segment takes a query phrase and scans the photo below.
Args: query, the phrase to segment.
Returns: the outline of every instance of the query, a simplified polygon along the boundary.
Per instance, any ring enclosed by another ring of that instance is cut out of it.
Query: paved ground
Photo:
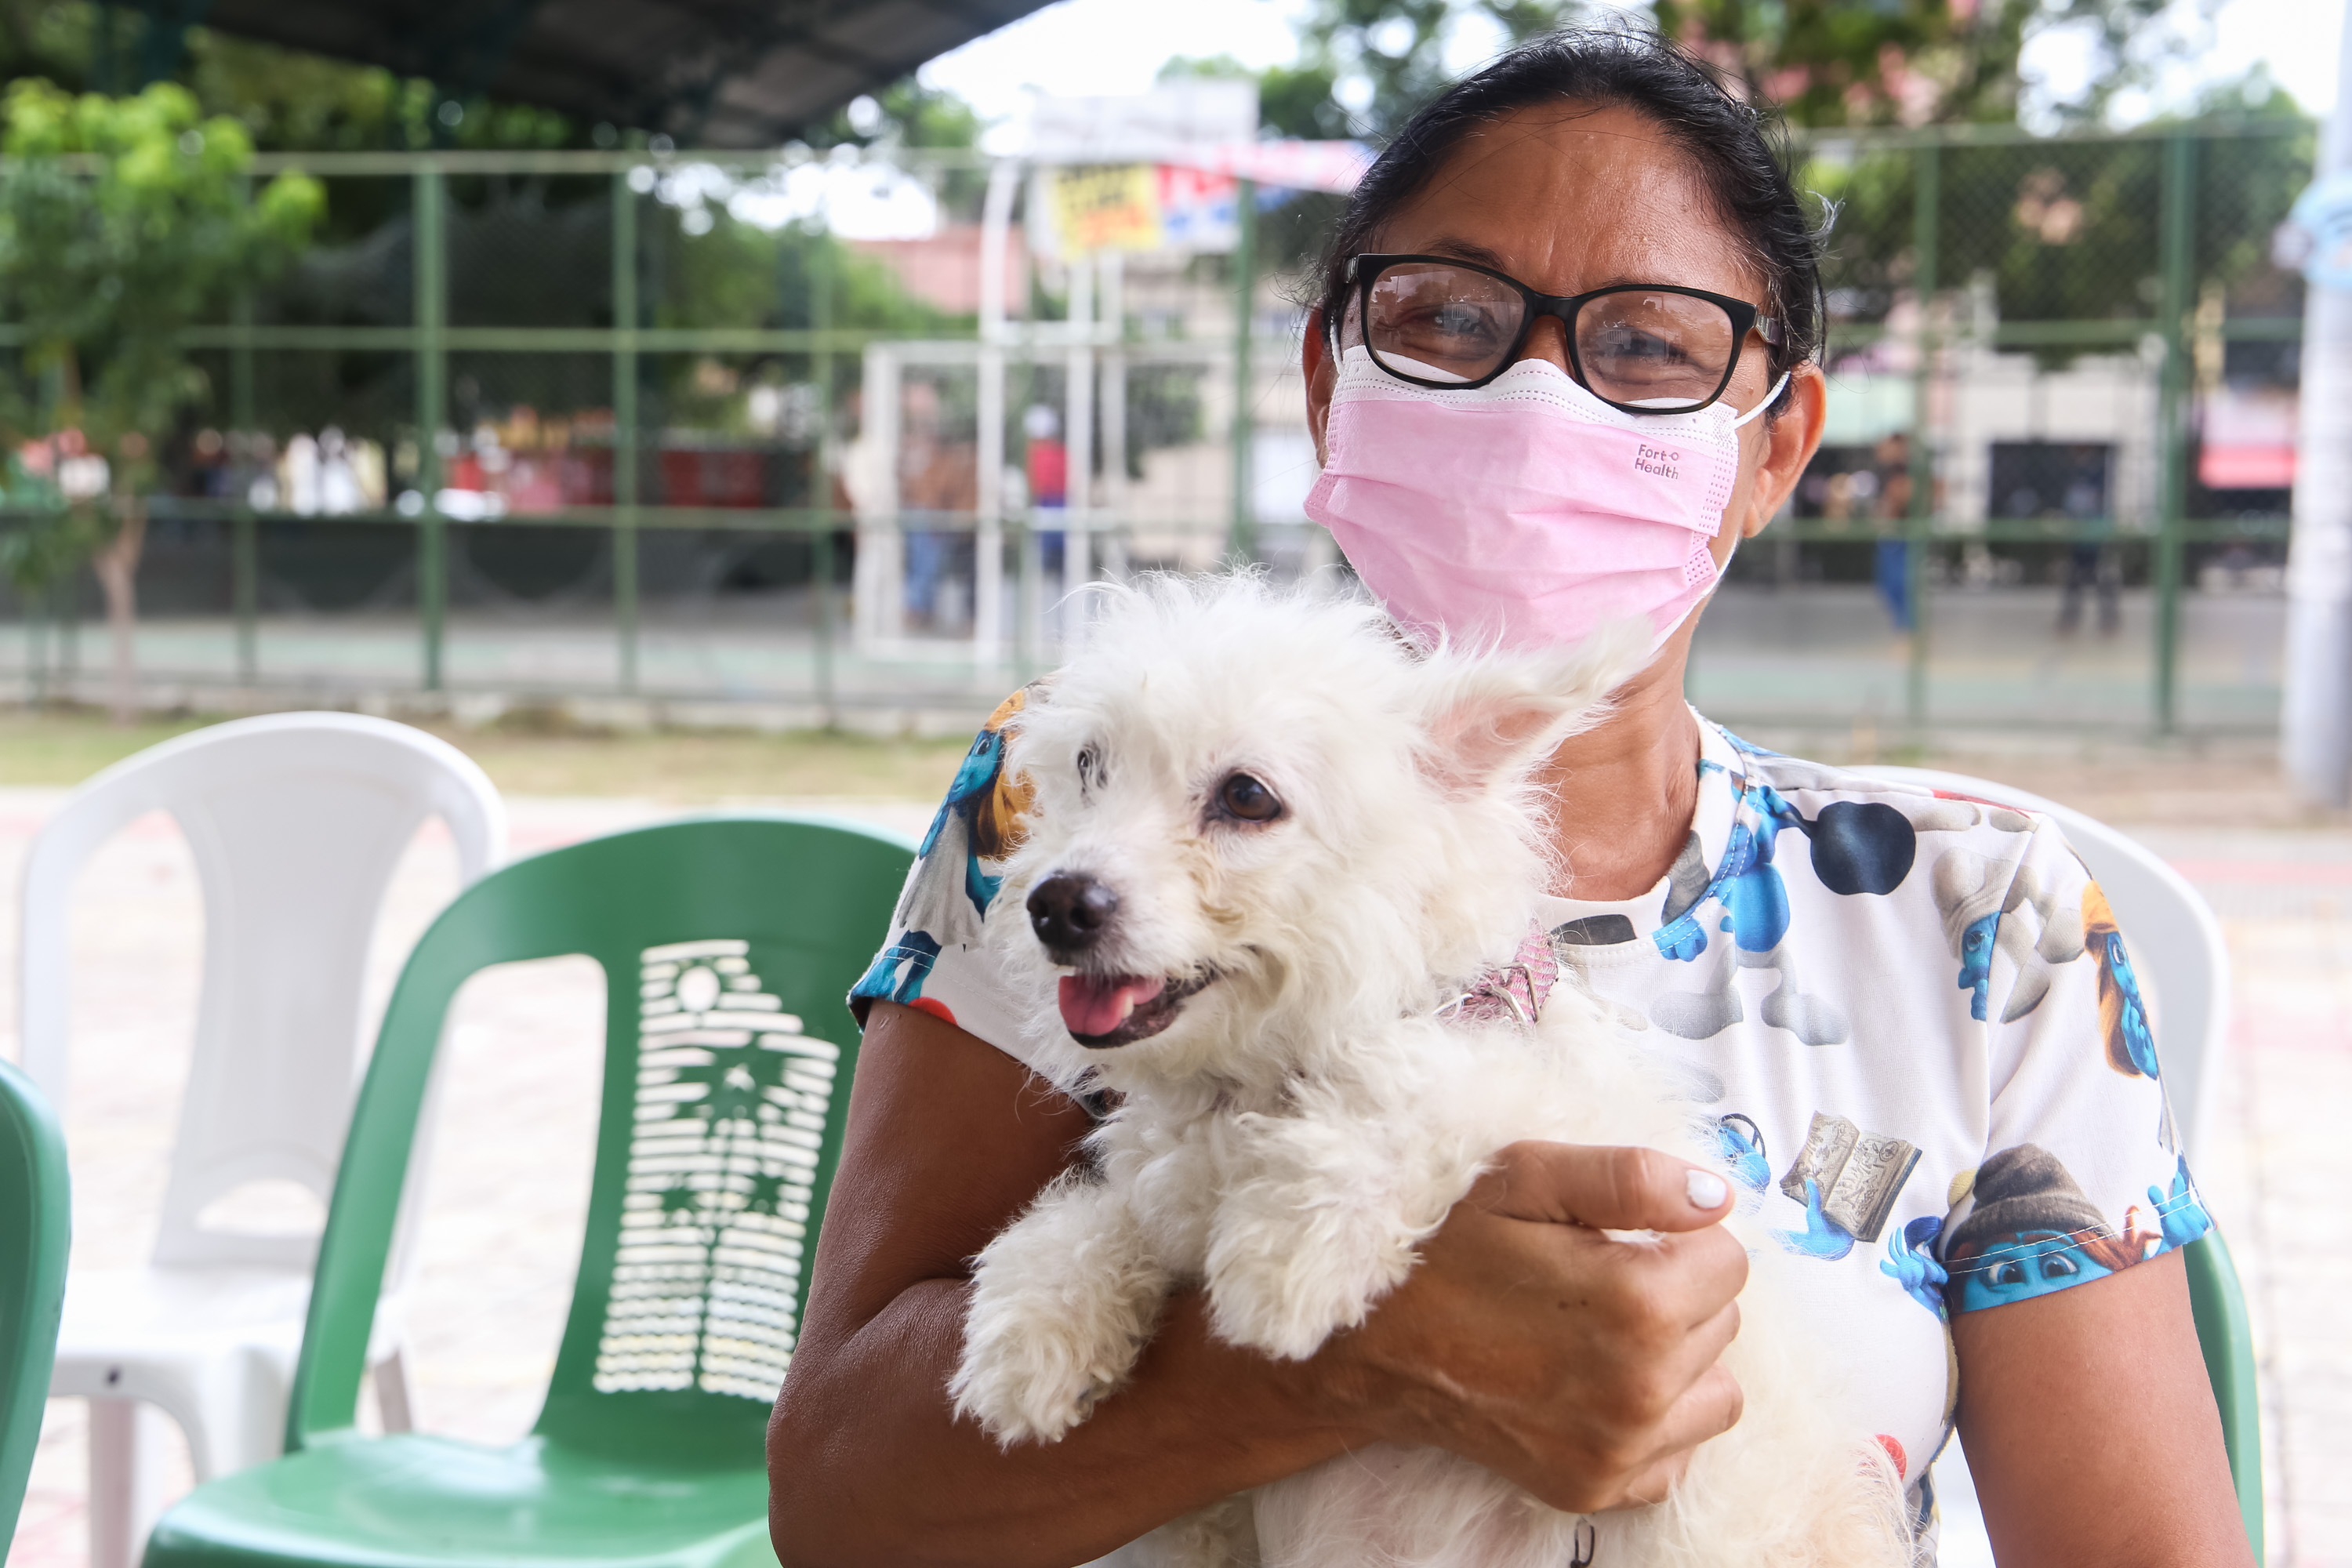
[[[2352,1347],[2341,1331],[2352,1282],[2352,1224],[2340,1195],[2352,1186],[2352,1142],[2341,1131],[2352,1095],[2352,833],[2340,828],[2229,832],[2177,825],[2142,832],[2204,889],[2225,921],[2237,966],[2235,1053],[2222,1086],[2222,1143],[2201,1171],[2210,1203],[2231,1235],[2249,1291],[2263,1364],[2272,1563],[2352,1566]],[[425,1224],[414,1331],[422,1424],[439,1432],[487,1440],[512,1439],[530,1425],[561,1328],[586,1185],[603,994],[592,966],[576,959],[517,966],[481,976],[460,999]],[[143,1258],[162,1184],[197,981],[199,912],[191,868],[174,829],[151,817],[119,837],[89,868],[75,915],[77,1058],[68,1130],[76,1152],[76,1260],[102,1267]],[[12,1568],[78,1564],[84,1550],[80,1407],[53,1404]],[[403,867],[377,945],[373,994],[378,1007],[401,955],[454,885],[447,844],[428,833]],[[536,849],[669,814],[670,806],[628,800],[514,800],[517,851]],[[26,841],[59,796],[58,791],[0,790],[0,885],[12,886]],[[2137,781],[2101,798],[2123,806],[2156,802],[2173,823],[2226,816]],[[905,830],[919,829],[928,808],[898,802],[850,802],[833,808]],[[0,1053],[15,1056],[13,973],[0,975]],[[0,912],[0,952],[14,952],[14,905]],[[2093,805],[2042,777],[2018,783]],[[1947,1559],[1956,1568],[1972,1559],[1957,1542]],[[2195,797],[2223,807],[2230,790]]]

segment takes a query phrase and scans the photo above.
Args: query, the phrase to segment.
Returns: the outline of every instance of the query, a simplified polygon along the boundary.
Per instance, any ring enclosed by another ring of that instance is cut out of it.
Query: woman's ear
[[[1750,491],[1748,513],[1741,521],[1741,537],[1754,538],[1783,507],[1820,446],[1825,424],[1826,395],[1825,378],[1818,364],[1808,361],[1791,369],[1788,390],[1790,404],[1776,416],[1761,420],[1764,447]]]
[[[1318,462],[1328,460],[1326,431],[1334,383],[1334,368],[1325,331],[1325,313],[1319,306],[1309,311],[1302,339],[1301,365],[1306,389],[1307,420]]]

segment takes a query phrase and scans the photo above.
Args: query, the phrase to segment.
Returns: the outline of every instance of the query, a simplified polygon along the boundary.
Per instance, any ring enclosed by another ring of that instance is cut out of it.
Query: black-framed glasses
[[[1502,272],[1444,256],[1365,254],[1352,262],[1363,341],[1375,363],[1388,374],[1416,385],[1466,389],[1489,384],[1517,361],[1538,320],[1554,315],[1565,327],[1571,372],[1578,383],[1612,406],[1637,414],[1667,415],[1692,412],[1717,401],[1729,384],[1750,331],[1777,343],[1780,325],[1747,301],[1676,285],[1620,285],[1568,297],[1542,294]]]

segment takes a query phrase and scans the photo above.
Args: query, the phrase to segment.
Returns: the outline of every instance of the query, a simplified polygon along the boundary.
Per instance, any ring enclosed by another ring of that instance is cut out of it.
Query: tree
[[[324,191],[313,179],[289,173],[250,193],[251,142],[240,122],[222,116],[205,119],[188,90],[164,82],[127,99],[70,94],[41,79],[12,81],[0,103],[0,150],[12,161],[0,180],[0,308],[25,333],[17,374],[0,381],[0,431],[97,475],[87,459],[104,459],[103,485],[60,483],[67,507],[29,522],[8,559],[23,588],[86,554],[103,587],[113,644],[111,707],[126,721],[135,710],[135,575],[145,538],[145,495],[155,476],[155,457],[183,411],[206,395],[205,379],[178,342],[183,329],[221,310],[231,292],[270,276],[298,254],[324,213]]]
[[[1798,126],[1832,126],[2011,120],[2020,107],[2020,56],[2029,37],[2067,29],[2087,36],[2100,59],[2090,90],[2076,102],[2051,106],[2064,119],[2095,121],[2117,92],[2145,84],[2165,58],[2188,47],[2186,36],[2157,25],[2165,0],[1651,0],[1654,25],[1707,58],[1752,100],[1773,102]],[[1282,135],[1385,139],[1455,75],[1447,63],[1484,46],[1507,47],[1563,24],[1615,19],[1576,0],[1317,0],[1298,26],[1298,62],[1259,74],[1262,121]],[[1189,74],[1227,74],[1208,60],[1171,62]]]

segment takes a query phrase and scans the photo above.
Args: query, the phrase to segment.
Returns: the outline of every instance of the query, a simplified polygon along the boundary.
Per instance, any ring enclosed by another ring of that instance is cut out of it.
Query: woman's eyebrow
[[[1427,254],[1444,254],[1499,271],[1507,273],[1508,269],[1499,253],[1477,242],[1451,236],[1441,235],[1429,241]]]

